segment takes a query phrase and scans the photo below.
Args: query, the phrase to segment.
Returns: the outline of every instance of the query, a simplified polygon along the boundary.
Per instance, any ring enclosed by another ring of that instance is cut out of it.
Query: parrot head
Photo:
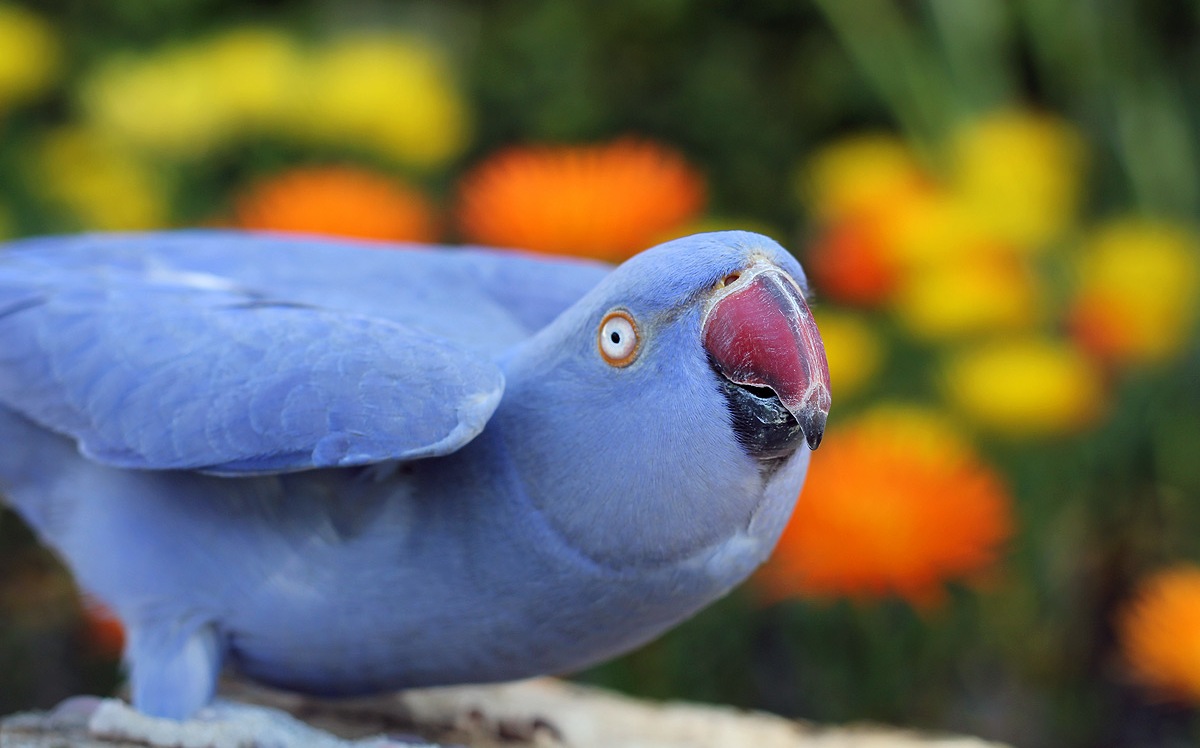
[[[587,295],[513,353],[506,363],[507,390],[497,415],[531,500],[565,542],[594,560],[613,566],[672,563],[745,531],[768,502],[787,502],[786,511],[769,511],[785,520],[802,484],[810,450],[819,446],[830,405],[829,374],[822,341],[804,297],[805,277],[797,261],[770,238],[746,232],[719,232],[686,237],[651,248],[618,267]],[[596,529],[619,527],[619,539]]]

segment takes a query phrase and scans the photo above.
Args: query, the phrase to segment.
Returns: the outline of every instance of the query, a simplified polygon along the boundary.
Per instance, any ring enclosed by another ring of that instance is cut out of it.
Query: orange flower
[[[398,181],[364,169],[345,166],[299,168],[270,177],[253,185],[235,200],[235,225],[245,229],[332,235],[376,240],[426,242],[435,241],[438,236],[434,211],[428,200],[414,189]]]
[[[460,186],[459,223],[466,239],[484,244],[587,256],[617,262],[663,239],[697,217],[705,202],[705,180],[677,152],[651,142],[626,139],[603,145],[514,147],[493,155],[466,176]]]
[[[806,264],[807,270],[820,294],[840,302],[865,307],[876,306],[887,300],[896,289],[899,279],[899,269],[877,228],[870,220],[843,220],[825,231],[810,248]]]
[[[123,626],[117,617],[102,603],[92,597],[85,597],[83,601],[83,617],[85,641],[89,651],[98,656],[110,659],[119,659],[124,646],[125,638]]]
[[[874,598],[894,593],[922,607],[939,601],[945,581],[977,575],[995,563],[1000,545],[1012,533],[1011,500],[998,474],[981,460],[971,447],[937,416],[914,408],[882,407],[828,435],[820,451],[814,455],[805,489],[773,557],[755,578],[756,585],[770,603],[793,596]]]
[[[1117,623],[1122,650],[1137,679],[1164,697],[1200,703],[1200,566],[1182,565],[1156,573],[1141,583],[1134,597],[1120,612]]]

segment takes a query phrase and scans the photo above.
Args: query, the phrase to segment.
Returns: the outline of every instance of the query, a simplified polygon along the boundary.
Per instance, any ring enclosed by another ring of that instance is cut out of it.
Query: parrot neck
[[[511,375],[505,397],[487,428],[503,441],[517,482],[530,506],[566,544],[595,563],[614,569],[667,567],[715,554],[731,540],[744,539],[753,561],[746,573],[769,553],[798,494],[808,457],[793,455],[782,469],[767,473],[737,444],[720,393],[708,385],[698,390],[680,370],[654,372],[661,385],[678,394],[676,400],[633,388],[615,400],[585,387],[571,387],[572,377],[555,376],[566,386]],[[783,505],[785,512],[767,511],[778,526],[761,527],[755,522],[768,503]]]

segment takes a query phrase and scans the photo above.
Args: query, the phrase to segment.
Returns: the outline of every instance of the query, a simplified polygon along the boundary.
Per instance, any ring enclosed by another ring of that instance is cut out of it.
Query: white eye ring
[[[600,325],[598,335],[598,346],[601,357],[612,367],[627,367],[636,359],[640,346],[640,341],[636,322],[630,314],[623,310],[614,310],[606,314]]]

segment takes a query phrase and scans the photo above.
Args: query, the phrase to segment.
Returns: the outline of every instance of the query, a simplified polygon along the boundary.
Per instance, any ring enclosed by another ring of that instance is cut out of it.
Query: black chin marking
[[[735,434],[742,447],[752,456],[761,461],[776,460],[790,456],[804,441],[804,432],[795,418],[783,405],[774,391],[767,387],[738,385],[718,374],[721,389],[725,397],[732,421]]]

